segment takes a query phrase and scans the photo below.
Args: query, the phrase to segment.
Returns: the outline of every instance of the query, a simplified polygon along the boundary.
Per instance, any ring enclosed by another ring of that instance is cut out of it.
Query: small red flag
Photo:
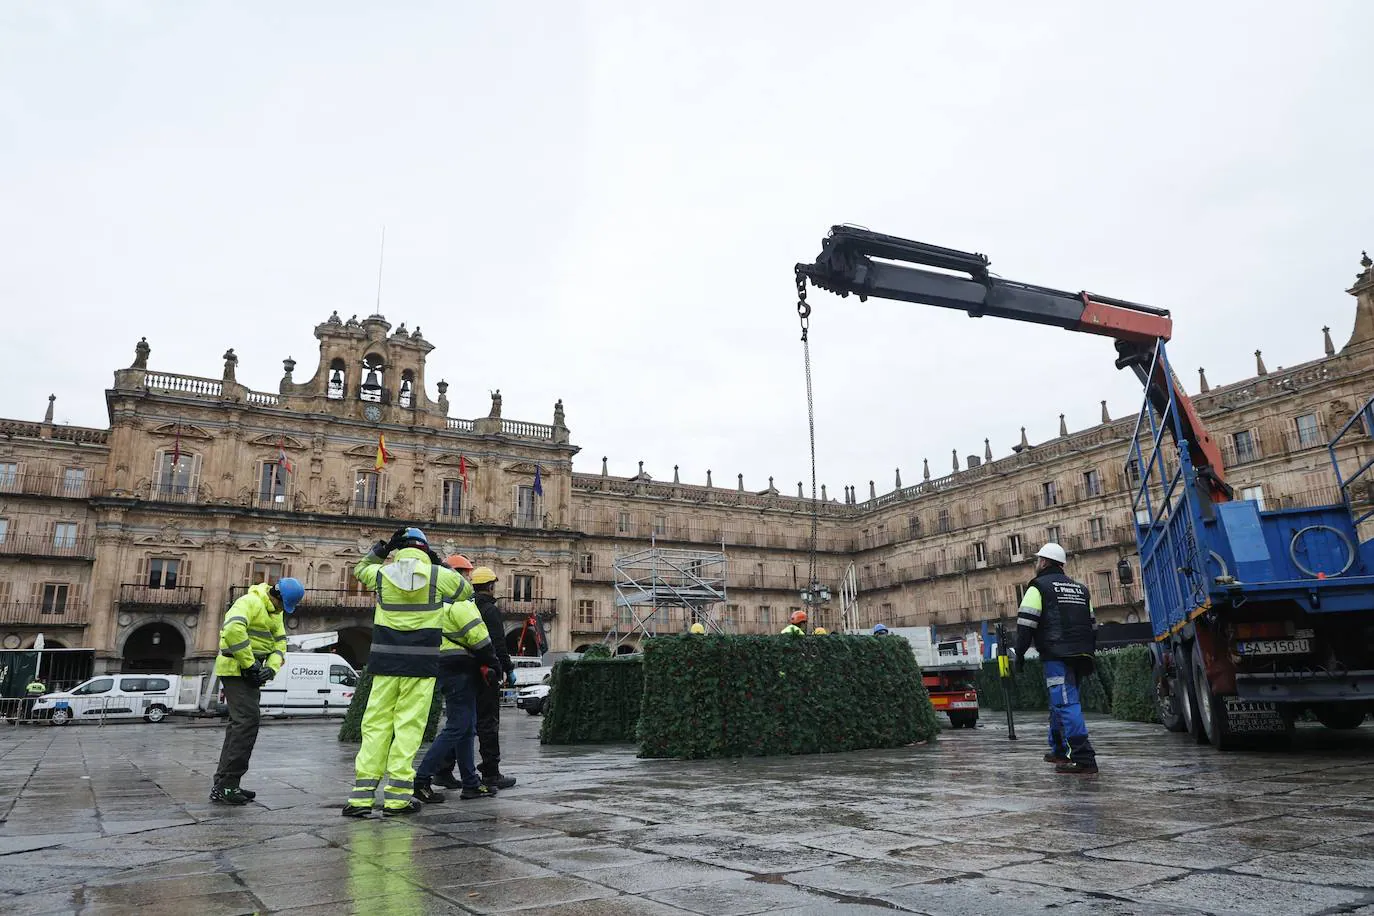
[[[177,466],[181,458],[181,435],[180,426],[178,425],[176,433],[171,463],[173,472],[175,472]]]
[[[459,473],[463,491],[466,492],[469,488],[469,482],[465,457],[460,455]]]

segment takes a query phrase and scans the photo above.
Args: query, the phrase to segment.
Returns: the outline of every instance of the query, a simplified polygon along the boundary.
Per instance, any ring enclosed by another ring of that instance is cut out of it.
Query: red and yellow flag
[[[379,439],[376,456],[375,465],[375,470],[381,471],[387,463],[393,458],[392,454],[386,448],[384,435],[379,435]]]

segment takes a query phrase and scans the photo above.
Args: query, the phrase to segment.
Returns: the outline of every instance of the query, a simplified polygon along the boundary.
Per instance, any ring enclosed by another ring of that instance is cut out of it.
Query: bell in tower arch
[[[383,402],[383,389],[380,378],[380,370],[382,366],[382,361],[380,357],[374,354],[370,354],[364,359],[363,363],[367,370],[366,378],[360,387],[360,398],[366,401]]]

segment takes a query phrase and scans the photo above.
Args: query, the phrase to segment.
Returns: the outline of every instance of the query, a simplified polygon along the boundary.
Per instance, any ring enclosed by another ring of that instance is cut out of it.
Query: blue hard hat
[[[879,635],[888,633],[888,628],[882,624],[877,624],[873,629],[873,635]]]
[[[294,612],[298,603],[305,597],[305,589],[301,582],[294,578],[283,578],[276,583],[275,587],[282,602],[284,612],[289,614]]]
[[[403,537],[404,540],[416,540],[428,546],[427,538],[423,531],[414,527],[410,527],[405,529]]]

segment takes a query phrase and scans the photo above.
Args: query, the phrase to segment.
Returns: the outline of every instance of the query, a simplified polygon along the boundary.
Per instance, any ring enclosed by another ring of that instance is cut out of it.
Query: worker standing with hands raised
[[[372,686],[362,723],[362,745],[355,759],[356,783],[341,814],[350,817],[368,817],[384,773],[389,778],[384,790],[383,813],[388,816],[412,814],[424,807],[414,798],[414,758],[422,742],[439,668],[441,643],[445,633],[447,602],[466,601],[472,594],[471,586],[461,575],[446,568],[431,549],[422,530],[413,527],[398,529],[388,541],[378,541],[354,568],[355,579],[376,593],[372,644],[367,669],[372,675]],[[454,637],[476,649],[490,642],[479,617]]]

